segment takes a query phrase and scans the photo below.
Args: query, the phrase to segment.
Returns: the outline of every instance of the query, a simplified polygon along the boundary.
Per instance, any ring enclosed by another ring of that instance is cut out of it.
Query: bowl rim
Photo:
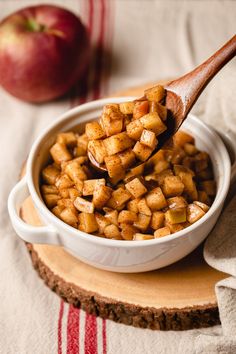
[[[195,121],[209,134],[214,138],[215,145],[219,147],[223,156],[222,160],[224,164],[223,173],[224,171],[222,186],[217,192],[216,197],[208,212],[203,217],[193,224],[184,229],[160,239],[153,239],[140,241],[126,240],[117,240],[109,239],[86,233],[72,227],[61,220],[52,213],[43,202],[37,192],[34,184],[32,167],[41,142],[47,134],[57,126],[69,120],[73,115],[78,114],[82,115],[89,110],[94,109],[101,109],[104,104],[122,102],[137,99],[133,96],[124,96],[118,97],[105,98],[89,102],[73,108],[62,114],[43,131],[33,144],[31,148],[27,162],[26,171],[26,179],[30,194],[39,212],[51,226],[61,233],[61,229],[63,229],[68,233],[73,234],[73,236],[82,240],[100,245],[111,247],[131,248],[152,246],[169,242],[185,236],[187,237],[189,233],[196,229],[214,214],[224,200],[229,189],[231,165],[228,152],[221,138],[214,129],[209,126],[194,115],[189,114],[189,118],[194,122]],[[221,192],[219,196],[219,191],[220,189]]]

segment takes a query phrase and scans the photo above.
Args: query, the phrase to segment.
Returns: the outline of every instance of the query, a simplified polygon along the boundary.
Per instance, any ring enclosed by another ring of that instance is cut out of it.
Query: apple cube
[[[202,208],[195,204],[189,204],[187,208],[187,220],[190,224],[194,223],[204,216],[205,214],[205,213]]]
[[[105,157],[105,163],[108,173],[108,174],[111,178],[113,177],[117,177],[118,179],[119,180],[125,177],[125,171],[123,166],[122,165],[120,157],[117,155],[112,155],[114,156],[109,156]]]
[[[65,168],[65,172],[75,183],[79,180],[83,181],[87,179],[87,176],[83,168],[77,161],[72,160],[71,162],[67,164]]]
[[[146,200],[147,204],[152,211],[157,211],[162,209],[166,207],[167,206],[167,202],[163,193],[160,187],[156,187],[146,195]]]
[[[155,231],[154,234],[154,238],[159,238],[170,235],[171,233],[171,232],[168,226],[167,226],[160,228]]]
[[[54,185],[58,176],[60,173],[59,169],[52,165],[49,165],[42,170],[42,175],[44,182],[45,182],[51,185]]]
[[[191,173],[180,172],[179,175],[180,178],[184,185],[184,191],[192,201],[197,200],[198,198],[198,194],[196,186]]]
[[[122,239],[120,231],[118,227],[119,226],[113,225],[115,224],[111,224],[107,226],[106,226],[104,230],[104,234],[106,238],[113,239],[121,240]]]
[[[98,230],[99,228],[96,219],[95,215],[91,213],[81,212],[78,217],[79,223],[79,229],[84,232],[88,233],[92,233]]]
[[[57,136],[56,142],[59,143],[65,144],[67,146],[72,147],[76,145],[77,143],[77,138],[75,134],[76,133],[70,132],[67,132],[63,133],[59,133]]]
[[[133,237],[133,240],[136,241],[143,241],[147,240],[154,239],[154,236],[150,234],[135,233]]]
[[[134,235],[134,234],[138,232],[138,229],[136,228],[132,225],[125,223],[121,223],[120,225],[121,231],[121,235],[124,240],[132,240]]]
[[[42,184],[41,189],[43,195],[48,194],[58,194],[58,190],[56,186],[54,185],[43,185]]]
[[[126,169],[132,166],[135,162],[135,155],[131,148],[130,149],[126,149],[126,150],[120,153],[119,152],[119,157],[121,161],[122,166]]]
[[[61,198],[61,196],[54,194],[46,194],[43,196],[44,200],[44,201],[48,208],[50,209],[57,205],[57,203]]]
[[[93,196],[93,205],[98,209],[102,209],[106,204],[110,198],[112,194],[113,190],[109,187],[104,185],[99,185],[97,184],[94,189]]]
[[[150,156],[153,150],[153,149],[145,145],[144,145],[138,141],[137,141],[134,147],[133,146],[133,151],[136,157],[137,158],[142,161],[146,161]]]
[[[56,143],[51,147],[50,152],[50,153],[54,161],[58,164],[59,164],[64,161],[68,161],[72,159],[72,155],[71,154],[68,150],[65,144],[61,143]]]
[[[72,209],[68,207],[64,209],[63,209],[60,214],[60,219],[64,221],[66,223],[70,225],[70,226],[77,227],[78,221],[78,213],[77,213]]]
[[[134,198],[138,198],[145,194],[147,191],[146,187],[143,184],[139,179],[140,178],[134,178],[133,180],[125,184],[125,188],[131,193]]]
[[[195,201],[192,203],[198,206],[206,213],[209,209],[210,207],[206,204],[199,201]]]
[[[144,129],[140,138],[140,143],[149,147],[152,149],[154,149],[156,146],[158,142],[156,138],[156,136],[154,132]]]
[[[103,130],[104,131],[105,131],[107,137],[109,137],[115,134],[117,134],[121,132],[123,128],[123,116],[119,117],[121,119],[116,119],[112,120],[111,116],[105,113],[104,112],[100,121],[101,126]]]
[[[93,195],[94,191],[96,186],[105,186],[106,182],[104,178],[100,178],[102,179],[97,179],[85,180],[83,184],[83,196]]]
[[[180,208],[176,209],[170,209],[165,212],[165,218],[168,223],[173,224],[177,224],[182,223],[186,221],[186,208]]]
[[[109,220],[101,214],[97,212],[96,211],[95,216],[96,222],[98,226],[98,230],[100,235],[103,235],[104,233],[104,231],[105,227],[111,224]]]
[[[134,120],[138,119],[148,113],[149,109],[149,102],[146,100],[142,101],[136,101],[135,104],[133,112],[133,118]]]
[[[132,139],[128,136],[126,132],[122,132],[122,133],[117,134],[103,140],[108,156],[110,156],[125,150],[133,146],[134,143]]]
[[[120,212],[118,218],[118,222],[121,223],[133,224],[134,222],[138,220],[137,214],[135,212],[127,210],[123,210],[121,211]]]
[[[135,105],[134,102],[123,102],[125,103],[120,103],[119,105],[120,111],[124,114],[133,114],[134,106]]]
[[[118,226],[118,211],[116,210],[114,210],[110,208],[105,207],[105,208],[102,209],[105,211],[105,218],[108,219],[111,224],[114,224]]]
[[[187,143],[194,144],[194,139],[191,135],[186,132],[181,130],[180,132],[180,130],[176,132],[174,136],[174,144],[180,147],[182,147]]]
[[[85,128],[85,132],[89,140],[95,140],[100,139],[104,137],[105,137],[105,133],[102,128],[99,122],[95,121],[93,122],[87,123]]]
[[[114,200],[116,208],[121,206],[127,202],[131,199],[131,195],[129,191],[122,188],[118,188],[112,193],[112,197]]]
[[[106,156],[107,156],[107,152],[104,144],[102,140],[90,140],[88,144],[88,149],[92,154],[97,162],[102,164],[103,163]]]
[[[70,179],[68,175],[64,174],[59,176],[58,176],[56,180],[55,184],[58,189],[63,189],[72,187],[74,184],[74,182]]]
[[[138,205],[138,204],[140,200],[140,198],[135,198],[137,199],[130,200],[127,204],[127,209],[136,213],[137,213],[139,212]]]
[[[144,116],[140,118],[140,120],[145,129],[149,130],[153,132],[157,135],[159,135],[164,132],[167,128],[165,124],[162,121],[156,112],[151,112],[153,113],[149,113]]]
[[[163,212],[159,211],[154,211],[156,212],[153,212],[151,220],[150,227],[155,230],[159,229],[160,228],[164,225],[165,216]]]
[[[82,212],[89,213],[93,213],[94,211],[94,205],[93,203],[86,200],[80,197],[77,197],[74,202],[74,205],[76,209]]]
[[[135,223],[134,221],[134,226],[139,229],[143,231],[147,230],[149,226],[151,220],[151,216],[146,215],[142,214],[139,213],[138,215],[138,219]]]
[[[140,120],[136,119],[138,120],[131,121],[126,127],[126,130],[128,135],[131,139],[136,140],[136,141],[140,139],[142,132],[144,128]]]
[[[142,214],[144,214],[150,216],[152,215],[152,213],[149,207],[148,206],[145,198],[142,198],[138,203],[138,212]]]
[[[162,189],[163,192],[166,197],[172,197],[181,195],[184,189],[184,185],[179,176],[168,176],[166,177],[165,177],[163,182]]]
[[[144,91],[146,98],[150,101],[155,101],[160,102],[165,96],[165,91],[164,87],[160,85],[157,85],[153,87]]]
[[[174,197],[167,199],[167,201],[169,209],[173,209],[186,208],[188,204],[185,199],[181,196],[178,196]]]

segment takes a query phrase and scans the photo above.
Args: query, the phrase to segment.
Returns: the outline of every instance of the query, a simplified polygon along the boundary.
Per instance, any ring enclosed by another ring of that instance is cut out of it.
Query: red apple
[[[54,6],[46,5],[41,5],[25,8],[12,14],[3,20],[0,24],[0,84],[11,94],[23,100],[33,102],[41,102],[50,100],[62,95],[68,91],[82,76],[87,66],[89,54],[89,42],[86,30],[79,18],[69,11],[65,9]]]

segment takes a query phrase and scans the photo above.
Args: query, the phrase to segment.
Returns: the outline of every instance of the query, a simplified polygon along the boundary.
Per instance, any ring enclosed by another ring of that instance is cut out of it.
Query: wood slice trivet
[[[92,314],[121,323],[138,327],[163,330],[184,330],[212,326],[220,323],[218,309],[214,289],[216,282],[226,277],[225,273],[220,272],[207,265],[202,256],[202,246],[179,262],[165,268],[150,272],[133,274],[114,273],[97,269],[78,260],[62,248],[57,246],[33,244],[26,244],[32,259],[33,265],[48,287],[68,302]],[[39,218],[30,197],[23,203],[21,210],[21,216],[28,223],[34,225],[41,225]],[[144,88],[153,86],[150,84],[140,87],[121,92],[115,95],[128,95],[141,96]]]

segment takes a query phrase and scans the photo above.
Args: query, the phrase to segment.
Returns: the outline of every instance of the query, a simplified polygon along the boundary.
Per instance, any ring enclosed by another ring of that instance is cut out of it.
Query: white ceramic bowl
[[[194,250],[207,236],[215,224],[221,211],[230,185],[231,165],[228,151],[218,134],[191,114],[182,127],[196,138],[196,143],[199,149],[207,151],[210,155],[213,163],[215,178],[217,182],[217,194],[215,200],[207,214],[194,224],[187,228],[172,235],[159,239],[143,241],[126,241],[112,240],[98,237],[76,230],[59,219],[46,207],[40,194],[39,181],[40,172],[48,161],[49,149],[54,142],[57,132],[71,130],[75,128],[79,131],[83,131],[84,124],[89,121],[98,118],[104,105],[113,102],[119,102],[135,99],[132,97],[103,99],[84,104],[71,110],[64,114],[43,133],[33,144],[27,163],[26,176],[14,187],[9,196],[8,203],[9,213],[14,229],[23,240],[32,243],[52,244],[62,246],[82,261],[99,268],[117,272],[142,272],[160,268],[176,262]],[[36,227],[26,224],[19,216],[19,209],[23,201],[30,194],[34,204],[42,221],[45,226]]]

